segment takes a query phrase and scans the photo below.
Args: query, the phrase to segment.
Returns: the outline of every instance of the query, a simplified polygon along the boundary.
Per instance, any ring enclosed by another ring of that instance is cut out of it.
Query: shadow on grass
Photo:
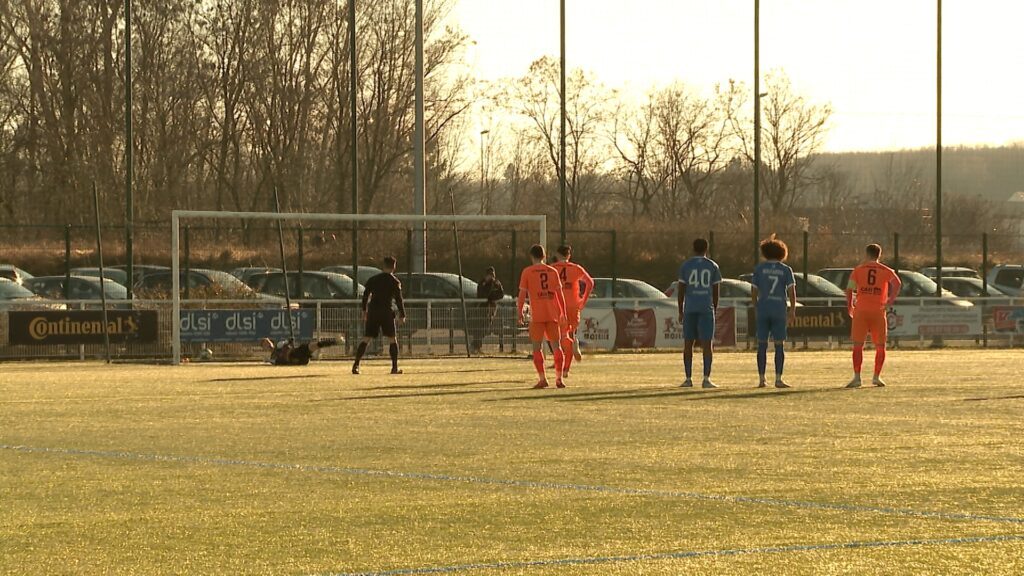
[[[355,389],[361,391],[375,391],[398,390],[423,390],[432,389],[455,388],[480,385],[484,385],[498,383],[506,383],[507,381],[492,382],[486,381],[478,381],[476,382],[469,382],[447,383],[424,385],[408,385],[384,386],[360,388]]]
[[[662,389],[647,387],[622,390],[612,390],[581,392],[572,391],[568,392],[555,389],[550,389],[534,391],[529,395],[523,395],[487,400],[491,402],[543,400],[566,400],[564,401],[587,399],[598,397],[606,397],[612,399],[634,397],[644,397],[648,395],[679,395],[708,393],[713,394],[721,392],[721,390],[681,389]]]
[[[962,400],[966,402],[975,401],[1005,400],[1014,399],[1024,399],[1024,394],[1018,394],[1016,395],[1001,396],[991,397],[983,397],[969,398],[965,398]]]
[[[208,383],[242,382],[257,381],[288,380],[302,379],[325,378],[332,376],[328,374],[303,374],[301,375],[293,375],[258,377],[218,378],[202,381]]]
[[[493,393],[504,391],[499,389],[485,389],[483,390],[456,390],[404,393],[335,397],[310,400],[309,402],[314,403],[349,401],[382,400],[392,399],[415,398],[437,397],[446,396],[456,396]],[[493,385],[498,384],[521,384],[521,381],[500,381],[498,382],[492,382],[480,383]]]
[[[536,394],[528,396],[518,396],[496,399],[487,401],[543,400],[573,402],[617,401],[627,400],[674,397],[679,397],[683,400],[694,401],[719,400],[719,401],[780,398],[785,396],[843,391],[842,388],[785,389],[781,390],[772,388],[746,391],[738,393],[734,390],[720,388],[708,390],[698,388],[692,389],[673,388],[667,389],[645,388],[613,391],[600,391],[577,393]]]

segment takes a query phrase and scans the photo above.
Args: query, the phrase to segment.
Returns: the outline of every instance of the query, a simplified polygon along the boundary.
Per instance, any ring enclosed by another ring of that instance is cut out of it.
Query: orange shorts
[[[868,333],[870,333],[872,338],[872,342],[877,346],[885,344],[887,339],[887,315],[885,309],[879,310],[855,310],[853,315],[852,322],[851,339],[856,344],[863,344],[866,340]]]
[[[547,322],[532,322],[529,327],[529,335],[531,341],[536,342],[547,340],[557,345],[561,340],[559,323],[554,321]]]
[[[577,331],[581,321],[581,309],[577,306],[571,305],[567,305],[566,310],[566,315],[568,323],[568,333],[572,334]]]

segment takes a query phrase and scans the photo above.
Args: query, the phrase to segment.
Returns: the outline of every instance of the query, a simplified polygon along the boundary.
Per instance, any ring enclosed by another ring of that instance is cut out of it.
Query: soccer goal
[[[182,285],[183,275],[187,269],[194,269],[189,260],[191,238],[193,252],[196,242],[196,229],[241,222],[251,223],[261,221],[269,225],[284,223],[313,231],[336,226],[349,226],[350,231],[357,223],[361,232],[373,226],[393,226],[392,232],[401,232],[412,238],[411,225],[420,225],[430,230],[430,243],[436,238],[451,237],[456,226],[462,232],[467,224],[489,226],[489,231],[508,226],[511,231],[511,242],[503,241],[515,262],[522,264],[526,258],[519,255],[532,243],[547,244],[546,215],[453,215],[359,214],[293,213],[215,211],[175,210],[171,213],[171,263],[169,292],[172,299],[171,324],[172,364],[182,363],[183,328],[189,343],[198,342],[195,324],[211,320],[201,316],[194,301],[183,307],[183,300],[197,300],[201,298],[194,293],[189,296],[187,288],[192,281],[191,277]],[[426,343],[422,347],[429,354],[440,352],[451,346],[450,340],[445,347],[436,338],[432,341],[427,329]],[[424,311],[418,311],[425,319],[418,320],[429,328],[431,324],[431,307],[425,306]],[[277,257],[264,259],[266,265],[276,267],[283,263]],[[399,277],[414,264],[408,261],[401,261]],[[232,241],[221,238],[216,242],[226,250],[231,247]],[[452,305],[449,301],[449,309],[434,306],[435,321],[439,313],[446,310],[450,314]],[[472,247],[479,243],[471,237],[463,239],[463,244]],[[468,322],[461,325],[468,341],[471,328]],[[219,308],[218,302],[209,301],[202,308]],[[284,276],[290,276],[296,265],[290,262]],[[252,330],[252,318],[238,320],[239,323],[250,322],[246,329]],[[379,248],[372,243],[363,253],[371,253]],[[351,310],[355,310],[356,293],[352,292]],[[517,240],[515,227],[523,228],[521,237]],[[291,300],[302,300],[302,294],[291,294]],[[224,327],[215,336],[224,340]],[[352,269],[344,272],[353,276],[352,281],[356,281]],[[278,236],[274,236],[273,245],[276,251]],[[185,261],[182,252],[184,230]],[[353,262],[353,258],[339,263],[348,264]],[[279,311],[282,324],[286,315]],[[514,284],[513,278],[508,277],[507,284]],[[270,304],[264,302],[260,305],[270,309]],[[287,288],[290,281],[286,278],[283,282]],[[269,312],[260,317],[276,316]],[[353,254],[358,255],[357,248],[352,247]],[[298,322],[293,312],[292,323]],[[431,255],[427,262],[431,262],[435,259]],[[460,270],[462,265],[460,256],[458,263]],[[257,327],[256,332],[266,329]],[[445,268],[444,272],[454,272]],[[408,330],[418,329],[418,325]]]

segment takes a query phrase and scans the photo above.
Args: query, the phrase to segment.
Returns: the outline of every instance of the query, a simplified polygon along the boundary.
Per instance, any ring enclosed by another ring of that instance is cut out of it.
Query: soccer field
[[[1019,574],[1024,572],[1024,391],[1021,387],[1021,351],[891,352],[887,388],[840,389],[849,377],[848,352],[795,352],[788,361],[791,390],[754,390],[753,354],[720,354],[715,362],[719,390],[678,389],[680,359],[676,354],[592,356],[577,366],[566,390],[530,390],[534,377],[529,360],[423,360],[405,362],[406,375],[391,376],[380,359],[365,363],[363,376],[348,375],[348,364],[323,362],[300,368],[221,363],[178,367],[42,363],[3,365],[0,383],[0,572],[14,574],[619,574]]]

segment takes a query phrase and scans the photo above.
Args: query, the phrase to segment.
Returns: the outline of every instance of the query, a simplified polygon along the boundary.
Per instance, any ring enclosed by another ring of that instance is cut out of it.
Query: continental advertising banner
[[[9,343],[23,345],[84,344],[101,344],[105,342],[103,316],[102,311],[73,311],[9,311]],[[157,312],[152,310],[138,311],[111,310],[107,312],[107,329],[111,343],[151,343],[157,341],[158,327],[158,319]]]
[[[221,310],[182,310],[180,314],[180,341],[210,343],[216,342],[235,343],[254,342],[266,337],[275,340],[288,338],[290,334],[284,312],[264,309],[242,310],[225,309]],[[314,334],[316,319],[314,309],[291,310],[291,319],[295,337],[300,340],[311,340]]]
[[[796,319],[788,326],[788,336],[792,338],[813,337],[842,337],[850,335],[851,320],[845,306],[802,306],[796,308]],[[747,319],[748,334],[752,336],[756,334],[757,323],[755,309],[750,309]]]

